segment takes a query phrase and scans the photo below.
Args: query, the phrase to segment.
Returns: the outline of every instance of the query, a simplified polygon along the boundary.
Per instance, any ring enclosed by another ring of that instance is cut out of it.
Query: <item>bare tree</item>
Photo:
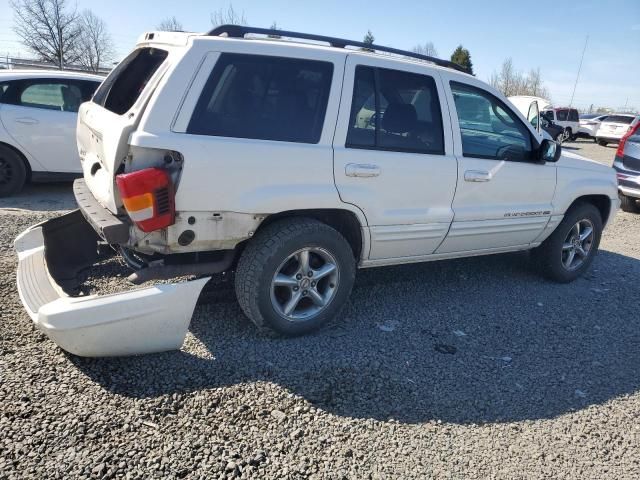
[[[247,21],[245,16],[244,11],[240,13],[235,10],[232,4],[229,5],[227,9],[223,8],[211,13],[210,18],[211,24],[215,27],[221,25],[229,24],[240,25],[247,25]]]
[[[175,32],[180,32],[184,31],[183,24],[174,16],[168,17],[162,20],[155,28],[160,31]]]
[[[67,0],[12,0],[11,4],[14,11],[15,23],[14,30],[25,47],[41,59],[55,64],[62,70],[66,64],[75,63],[78,59],[78,44],[81,31],[77,11],[68,7]]]
[[[90,10],[84,10],[80,17],[81,33],[79,37],[78,48],[78,63],[88,70],[94,72],[98,72],[100,68],[108,64],[113,60],[115,52],[112,39],[109,33],[105,22]]]
[[[439,56],[437,50],[434,45],[431,41],[424,44],[419,44],[413,47],[412,52],[433,57]]]
[[[506,96],[523,95],[528,95],[549,98],[549,92],[544,86],[541,73],[539,68],[531,69],[526,76],[514,68],[512,58],[507,58],[502,64],[500,72],[494,72],[489,79],[489,83],[495,88],[499,90]]]

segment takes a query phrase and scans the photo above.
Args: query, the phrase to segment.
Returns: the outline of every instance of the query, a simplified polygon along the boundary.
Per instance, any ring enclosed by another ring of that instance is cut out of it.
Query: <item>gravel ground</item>
[[[260,333],[242,316],[229,286],[219,285],[219,295],[198,305],[182,351],[120,359],[83,359],[66,354],[35,329],[21,307],[15,287],[16,260],[10,242],[21,230],[72,204],[65,187],[32,187],[28,196],[0,201],[0,293],[3,297],[0,346],[0,478],[428,478],[525,478],[628,479],[640,477],[640,294],[640,217],[621,212],[606,232],[590,275],[567,286],[546,282],[532,271],[523,253],[361,271],[343,317],[315,335],[285,340]],[[578,141],[564,147],[609,164],[615,149]]]

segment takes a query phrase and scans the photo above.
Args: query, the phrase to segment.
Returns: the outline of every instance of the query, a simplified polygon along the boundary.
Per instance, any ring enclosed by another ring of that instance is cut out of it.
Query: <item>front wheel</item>
[[[266,327],[288,336],[304,334],[318,329],[337,315],[346,303],[355,279],[355,258],[350,245],[341,234],[331,227],[316,220],[307,218],[294,218],[276,221],[259,232],[250,240],[239,261],[235,277],[235,289],[240,306],[249,319],[259,327]]]
[[[583,275],[591,264],[598,250],[603,227],[600,212],[594,205],[587,203],[578,203],[568,210],[564,218],[553,233],[538,247],[533,251],[534,257],[546,277],[561,283],[568,283]]]

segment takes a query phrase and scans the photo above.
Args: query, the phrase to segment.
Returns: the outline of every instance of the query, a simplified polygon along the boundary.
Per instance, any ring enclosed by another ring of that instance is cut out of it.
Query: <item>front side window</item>
[[[515,161],[528,161],[531,157],[532,148],[531,135],[528,129],[504,103],[489,93],[481,89],[457,82],[451,82],[451,86],[460,129],[462,143],[463,155],[468,157]]]
[[[532,102],[529,108],[527,119],[536,130],[539,130],[539,113],[538,104],[536,101]]]
[[[444,154],[444,144],[442,118],[436,86],[432,77],[418,74],[387,69],[358,66],[355,71],[354,88],[346,146],[352,148],[363,148],[434,154]]]
[[[333,64],[328,62],[264,56],[236,54],[221,54],[200,96],[187,129],[189,134],[307,143],[318,143],[321,135],[333,73]]]

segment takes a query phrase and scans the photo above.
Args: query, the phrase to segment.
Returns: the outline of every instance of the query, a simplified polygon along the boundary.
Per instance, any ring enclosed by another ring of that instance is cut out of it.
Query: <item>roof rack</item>
[[[231,38],[243,38],[248,34],[256,34],[265,35],[273,37],[284,37],[308,40],[328,43],[331,47],[342,48],[349,46],[390,53],[427,61],[443,67],[450,68],[466,73],[471,73],[468,69],[453,62],[417,53],[384,46],[339,38],[291,31],[228,24],[218,26],[207,33],[206,36],[221,36],[225,34]]]

